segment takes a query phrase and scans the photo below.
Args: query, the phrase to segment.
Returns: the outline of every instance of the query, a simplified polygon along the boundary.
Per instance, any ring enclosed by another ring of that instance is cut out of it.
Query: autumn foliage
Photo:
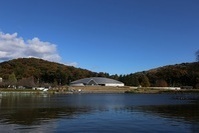
[[[72,66],[68,66],[61,64],[40,59],[32,58],[18,58],[20,59],[16,59],[0,63],[0,77],[2,77],[3,78],[5,82],[10,82],[11,79],[8,77],[13,77],[13,73],[19,85],[32,86],[36,84],[43,84],[48,83],[52,85],[62,85],[69,84],[71,81],[76,80],[82,78],[93,76],[97,76],[97,73],[89,71],[84,69],[76,68]]]
[[[199,88],[199,62],[189,63],[185,63],[173,65],[166,66],[141,72],[133,73],[125,75],[109,75],[108,73],[100,72],[101,73],[94,72],[84,69],[78,68],[71,66],[66,66],[66,65],[35,58],[20,58],[0,63],[0,77],[2,77],[4,82],[0,83],[0,87],[4,87],[10,84],[15,84],[19,86],[24,86],[29,87],[47,85],[55,86],[62,85],[66,85],[71,83],[69,82],[79,79],[89,77],[105,77],[115,79],[123,82],[128,86],[141,86],[145,87],[154,86],[158,87],[177,86],[192,86],[195,88]]]
[[[180,64],[172,65],[161,67],[147,71],[140,72],[132,74],[126,75],[121,76],[120,79],[122,81],[128,85],[130,82],[132,85],[135,84],[131,82],[135,82],[137,85],[137,81],[134,79],[137,78],[138,80],[140,85],[143,77],[142,75],[146,75],[145,80],[147,80],[146,77],[148,78],[150,85],[150,86],[159,87],[166,87],[171,86],[169,87],[178,86],[176,87],[185,86],[193,86],[193,88],[199,88],[199,62],[195,62],[193,63],[184,63]],[[129,80],[129,79],[133,79],[130,81]]]

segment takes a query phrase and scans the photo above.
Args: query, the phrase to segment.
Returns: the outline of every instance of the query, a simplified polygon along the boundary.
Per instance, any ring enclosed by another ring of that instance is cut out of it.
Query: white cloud
[[[57,50],[56,45],[49,42],[44,42],[39,39],[40,38],[34,38],[30,40],[25,41],[22,37],[18,37],[18,34],[16,33],[11,34],[7,33],[0,32],[0,61],[3,61],[17,58],[26,57],[33,57],[40,58],[51,61],[60,62],[61,58],[58,53]]]

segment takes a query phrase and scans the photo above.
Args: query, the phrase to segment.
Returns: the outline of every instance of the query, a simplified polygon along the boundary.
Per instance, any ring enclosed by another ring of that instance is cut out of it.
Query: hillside
[[[141,84],[142,86],[155,86],[159,87],[176,86],[192,86],[195,88],[199,88],[199,62],[195,62],[191,63],[181,63],[183,64],[170,65],[157,68],[146,71],[130,74],[120,77],[120,80],[129,85],[137,86]],[[148,82],[146,81],[147,79],[149,83],[146,85],[146,83],[143,85],[142,84],[142,82]],[[145,81],[142,80],[145,78]]]
[[[6,85],[13,83],[14,84],[18,83],[18,85],[29,86],[35,86],[35,84],[43,84],[47,83],[53,86],[60,85],[64,85],[68,84],[72,81],[83,78],[90,77],[105,77],[115,79],[124,82],[128,86],[141,86],[145,87],[152,86],[162,87],[171,86],[192,86],[195,88],[199,88],[199,62],[187,63],[178,64],[174,65],[170,65],[157,68],[146,71],[128,74],[126,75],[111,75],[111,76],[107,73],[100,72],[100,73],[93,72],[88,70],[65,65],[40,59],[32,58],[20,58],[0,63],[0,75],[3,79],[4,83],[8,83]]]
[[[1,76],[4,80],[5,81],[9,81],[10,75],[12,75],[14,72],[14,75],[18,81],[22,79],[33,77],[34,81],[35,82],[43,83],[60,84],[62,85],[69,84],[70,81],[76,80],[80,78],[83,78],[93,76],[97,76],[97,73],[93,72],[83,69],[77,68],[70,66],[68,66],[61,64],[40,59],[32,58],[18,58],[20,59],[16,59],[8,61],[7,61],[0,63],[0,78]]]
[[[157,78],[165,80],[169,86],[197,86],[195,85],[199,83],[199,62],[196,62],[192,63],[184,63],[180,64],[172,65],[161,67],[160,68],[151,70],[147,72],[147,75],[153,84],[156,84],[156,82],[154,82],[154,79],[158,79]]]

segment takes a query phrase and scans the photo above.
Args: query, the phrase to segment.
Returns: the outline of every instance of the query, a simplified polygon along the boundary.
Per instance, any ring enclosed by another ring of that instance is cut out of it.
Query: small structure
[[[180,90],[182,88],[178,87],[146,87],[152,89],[165,90]]]
[[[0,83],[4,81],[3,80],[0,76]]]
[[[124,86],[124,83],[121,82],[113,79],[101,77],[92,77],[90,78],[86,78],[78,80],[71,82],[71,84],[69,85],[74,86],[97,86],[95,85],[104,86]]]
[[[31,89],[36,90],[43,91],[47,91],[52,87],[47,88],[43,87],[34,87]]]

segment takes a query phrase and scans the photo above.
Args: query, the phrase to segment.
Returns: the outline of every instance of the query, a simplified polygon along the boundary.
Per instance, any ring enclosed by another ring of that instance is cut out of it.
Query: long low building
[[[124,83],[121,82],[113,79],[101,77],[90,77],[92,78],[87,78],[81,79],[71,82],[71,84],[69,85],[74,86],[92,86],[96,85],[105,86],[124,86]]]

